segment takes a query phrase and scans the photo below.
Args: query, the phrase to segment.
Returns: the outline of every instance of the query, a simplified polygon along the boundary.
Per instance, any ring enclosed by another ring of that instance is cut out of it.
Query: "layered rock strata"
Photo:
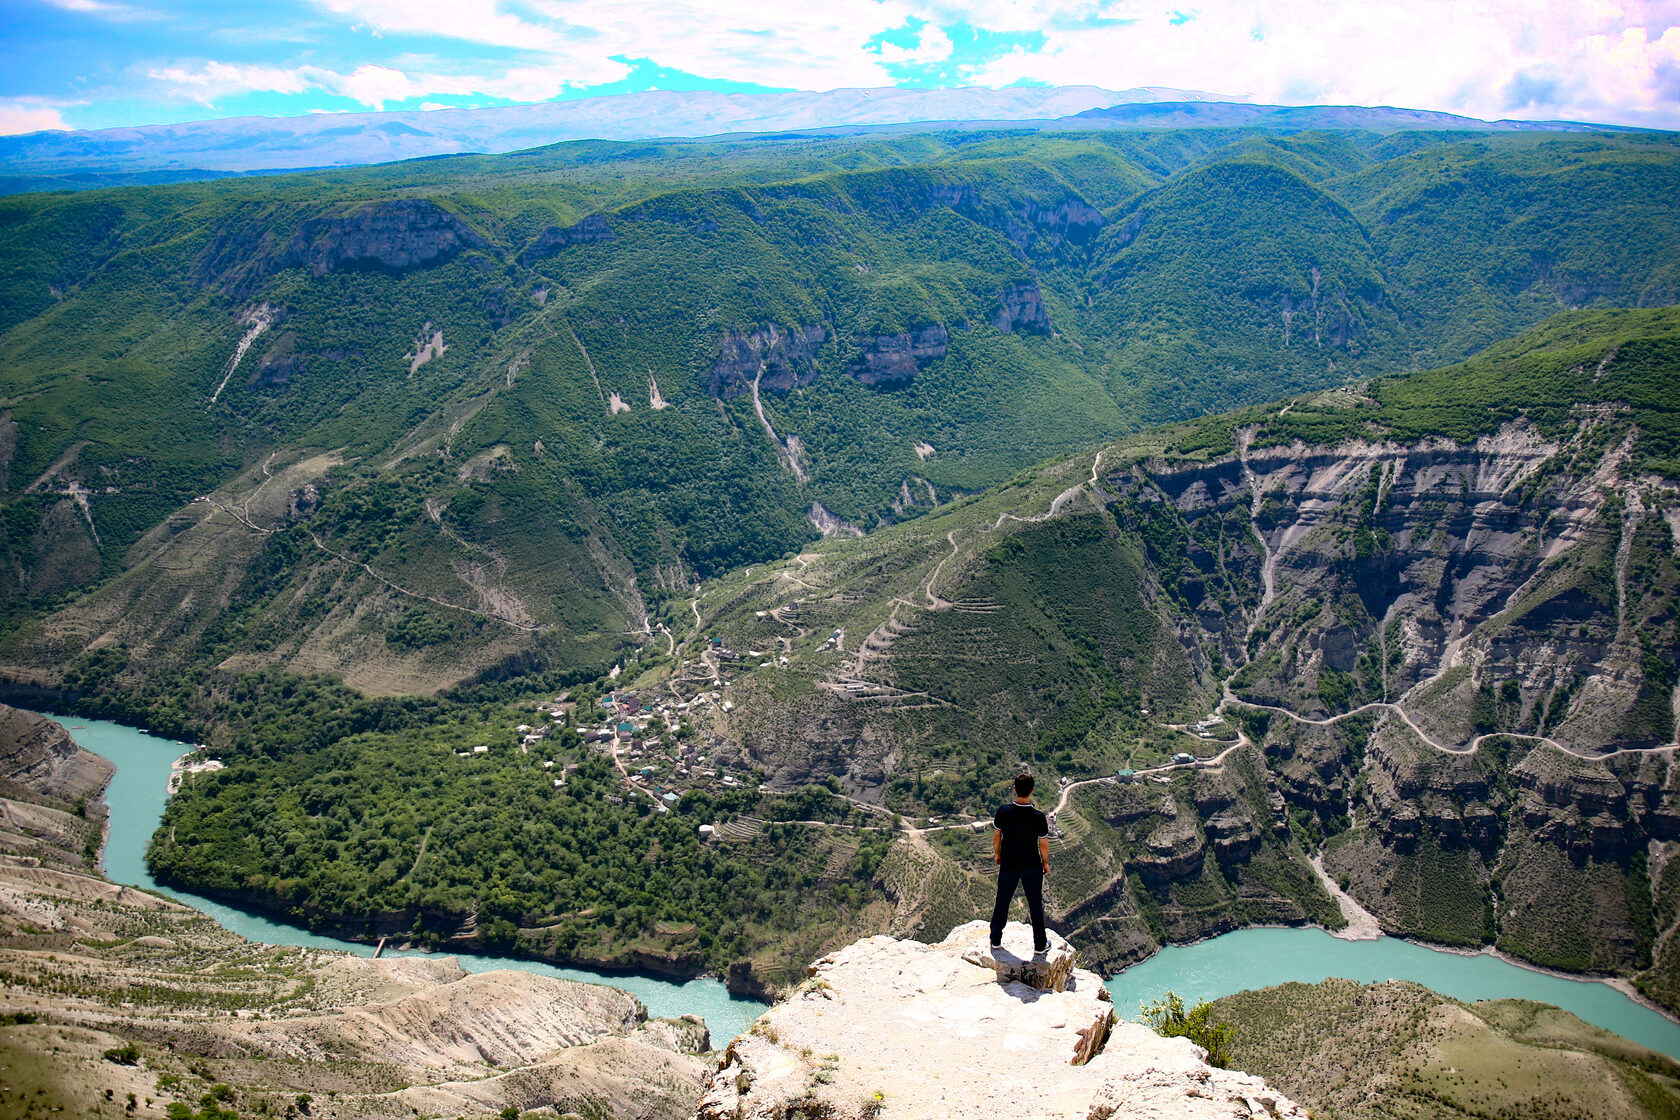
[[[343,268],[378,268],[402,271],[444,261],[463,249],[485,247],[484,239],[452,213],[431,202],[419,199],[403,199],[370,204],[334,217],[320,217],[307,220],[273,264],[278,269],[303,265],[318,277]]]
[[[859,355],[847,365],[847,372],[867,386],[899,387],[912,381],[919,369],[928,363],[945,357],[948,352],[949,334],[945,325],[934,323],[907,332],[857,337]]]
[[[766,389],[786,391],[808,384],[817,376],[815,361],[817,351],[828,337],[826,328],[819,324],[785,326],[772,323],[759,329],[743,332],[728,332],[718,342],[718,353],[708,377],[708,387],[715,396],[728,399],[748,393],[756,380]]]
[[[105,808],[98,798],[115,770],[109,762],[78,747],[58,724],[32,713],[0,704],[0,858],[15,857],[34,868],[84,869],[95,865],[104,828]],[[8,929],[4,902],[0,900],[0,934]]]
[[[571,226],[562,228],[554,226],[547,227],[520,255],[520,263],[528,266],[534,262],[555,256],[567,248],[576,245],[617,240],[617,236],[602,214],[592,214]]]
[[[842,1120],[870,1117],[985,1118],[1020,1116],[1106,1120],[1111,1117],[1240,1118],[1255,1116],[1304,1117],[1303,1112],[1257,1077],[1209,1067],[1203,1051],[1186,1039],[1162,1039],[1144,1026],[1116,1021],[1108,995],[1097,975],[1076,967],[1072,947],[1056,937],[1045,954],[1032,954],[1030,929],[1016,922],[1007,927],[1002,950],[991,950],[984,922],[961,925],[937,946],[880,936],[861,940],[812,964],[808,981],[730,1045],[708,1087],[697,1120],[727,1120],[816,1115]]]

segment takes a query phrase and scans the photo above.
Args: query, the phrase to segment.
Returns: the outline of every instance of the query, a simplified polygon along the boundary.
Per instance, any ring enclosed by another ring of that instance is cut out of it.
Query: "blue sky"
[[[834,0],[821,4],[569,0],[305,0],[0,0],[0,132],[154,124],[233,116],[491,105],[658,89],[763,90],[1040,84],[1197,89],[1265,102],[1405,105],[1487,117],[1566,118],[1680,128],[1680,0],[1618,3],[1614,0],[1411,0],[1405,4],[1284,0],[1154,4],[1118,0],[999,0],[930,4],[892,0]]]

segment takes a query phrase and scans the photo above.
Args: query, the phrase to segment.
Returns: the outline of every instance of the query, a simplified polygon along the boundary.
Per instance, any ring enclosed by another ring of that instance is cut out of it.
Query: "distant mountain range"
[[[1091,86],[918,89],[883,88],[758,94],[654,91],[589,99],[486,108],[211,120],[178,124],[68,132],[52,131],[0,138],[0,192],[365,164],[467,152],[495,154],[573,140],[635,140],[799,131],[896,131],[937,122],[955,128],[1109,129],[1114,128],[1263,127],[1289,132],[1311,129],[1595,130],[1609,127],[1565,122],[1482,121],[1452,114],[1382,107],[1272,106],[1243,103],[1221,95],[1159,87],[1113,91]]]
[[[487,108],[211,120],[178,124],[68,132],[44,132],[0,139],[0,162],[13,171],[208,169],[226,171],[356,165],[460,152],[498,153],[580,139],[634,140],[946,121],[999,121],[1048,120],[1121,104],[1218,100],[1213,94],[1152,87],[1115,91],[1089,86],[1054,87],[922,89],[883,88],[758,94],[654,91],[595,98]]]

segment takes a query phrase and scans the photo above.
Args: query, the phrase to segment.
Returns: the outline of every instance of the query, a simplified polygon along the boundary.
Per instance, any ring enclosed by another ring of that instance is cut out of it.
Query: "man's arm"
[[[1038,846],[1042,871],[1048,874],[1049,866],[1049,841],[1048,837],[1040,837],[1038,841]]]
[[[1001,866],[1001,841],[1002,835],[1001,831],[994,828],[993,837],[993,852],[995,865]]]

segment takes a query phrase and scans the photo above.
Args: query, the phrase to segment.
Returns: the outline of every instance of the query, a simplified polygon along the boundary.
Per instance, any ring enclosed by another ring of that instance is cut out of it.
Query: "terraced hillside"
[[[590,676],[644,644],[703,579],[791,554],[819,539],[917,518],[1039,462],[1155,423],[1461,357],[1564,306],[1661,304],[1679,297],[1674,143],[1659,136],[1307,133],[1203,129],[1177,133],[916,136],[681,145],[599,144],[268,179],[9,198],[0,202],[0,379],[1,592],[10,620],[0,654],[13,673],[53,685],[93,647],[121,651],[128,685],[206,670],[323,673],[375,695],[420,693],[539,669]],[[1190,656],[1149,670],[1165,697],[1204,688],[1208,670]],[[975,627],[1010,578],[1001,568],[968,596]]]
[[[1392,932],[1503,950],[1553,966],[1630,975],[1656,1000],[1677,1004],[1675,682],[1679,443],[1672,388],[1680,363],[1680,311],[1571,312],[1461,365],[1362,383],[1144,433],[1025,473],[906,522],[724,574],[649,614],[658,638],[618,677],[573,688],[563,706],[540,675],[431,699],[383,700],[257,677],[139,694],[130,717],[204,727],[230,768],[178,796],[151,856],[159,876],[349,932],[689,972],[711,967],[749,991],[792,983],[807,958],[870,929],[935,936],[982,911],[992,891],[984,820],[1021,764],[1038,773],[1055,820],[1052,920],[1104,968],[1142,957],[1161,945],[1257,922],[1343,924],[1340,888]],[[126,697],[118,654],[93,656],[73,680],[101,705]],[[569,728],[535,748],[512,726],[534,701]]]
[[[1051,890],[1063,929],[1115,962],[1159,945],[1256,921],[1339,921],[1312,855],[1389,929],[1454,945],[1490,943],[1542,964],[1639,976],[1652,996],[1673,1004],[1675,742],[1680,513],[1673,386],[1680,363],[1680,317],[1673,310],[1566,315],[1461,367],[1374,382],[1155,432],[1019,476],[1008,486],[859,542],[837,542],[717,583],[695,601],[695,633],[764,650],[779,642],[789,661],[752,670],[735,685],[726,732],[782,784],[834,779],[850,796],[920,818],[945,817],[919,864],[920,890],[978,905],[990,853],[961,820],[986,813],[1019,763],[1067,785],[1051,799],[1066,843]],[[919,905],[905,922],[938,925],[945,910]],[[1172,765],[1178,751],[1203,759],[1195,768]]]

